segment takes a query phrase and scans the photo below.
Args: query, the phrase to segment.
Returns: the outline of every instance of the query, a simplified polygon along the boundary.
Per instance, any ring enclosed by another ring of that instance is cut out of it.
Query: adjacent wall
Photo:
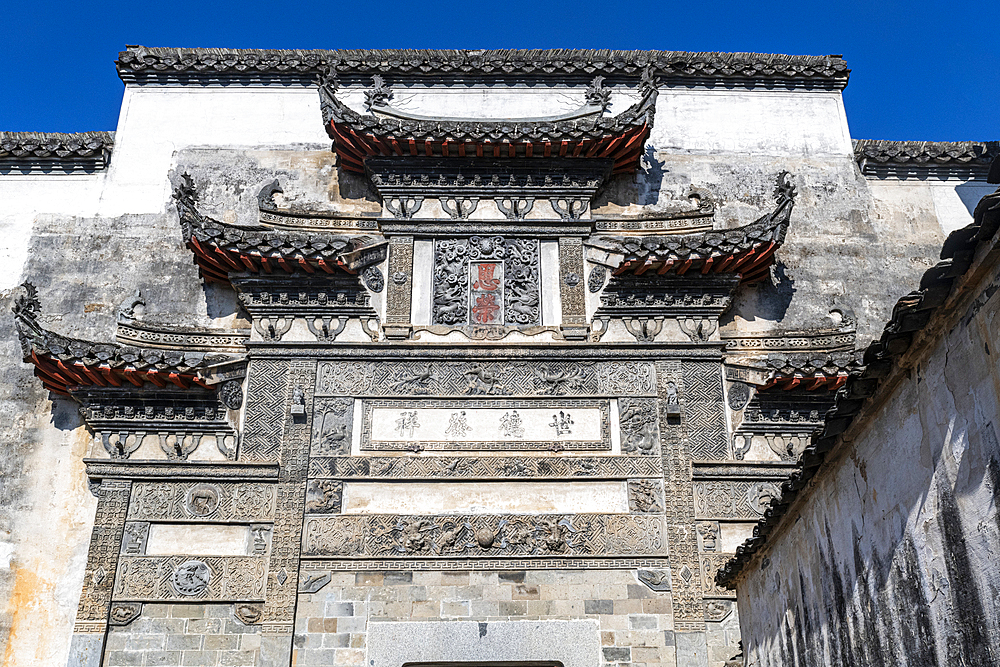
[[[858,429],[860,435],[829,462],[785,518],[787,527],[773,534],[738,584],[738,601],[748,665],[759,667],[799,665],[987,665],[1000,661],[1000,519],[1000,268],[995,250],[991,269],[980,283],[971,285],[966,305],[956,313],[934,346]]]

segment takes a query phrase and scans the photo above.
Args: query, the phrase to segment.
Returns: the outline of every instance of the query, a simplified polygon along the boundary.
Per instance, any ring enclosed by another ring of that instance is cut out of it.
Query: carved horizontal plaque
[[[141,482],[134,485],[128,512],[128,519],[150,521],[174,520],[249,522],[272,522],[274,515],[275,485],[252,483],[217,483],[207,482],[189,483]]]
[[[383,515],[322,517],[307,519],[303,535],[303,556],[379,558],[419,557],[423,558],[529,556],[638,555],[664,555],[666,550],[661,516],[602,514],[528,516],[522,515],[409,516]]]
[[[497,361],[463,362],[430,361],[334,361],[320,362],[317,375],[316,396],[451,396],[474,395],[528,396],[656,396],[656,387],[653,362],[645,361]]]
[[[508,478],[599,478],[624,479],[642,477],[658,477],[662,475],[662,461],[659,457],[621,456],[554,457],[550,456],[439,456],[429,457],[391,456],[357,457],[342,456],[310,459],[309,476],[347,479],[356,478],[481,478],[485,479]]]
[[[266,567],[264,558],[247,556],[241,557],[172,556],[166,557],[123,556],[119,560],[114,592],[114,600],[155,601],[213,601],[264,600]]]
[[[499,398],[468,398],[455,400],[427,399],[367,399],[363,401],[363,416],[361,438],[361,451],[395,451],[413,449],[444,451],[480,450],[509,451],[561,449],[590,451],[611,449],[609,415],[611,402],[606,399],[560,399],[534,400]]]
[[[778,484],[768,481],[753,482],[733,481],[695,481],[694,486],[695,512],[697,518],[702,519],[726,518],[757,519],[762,516],[771,499],[781,497]]]

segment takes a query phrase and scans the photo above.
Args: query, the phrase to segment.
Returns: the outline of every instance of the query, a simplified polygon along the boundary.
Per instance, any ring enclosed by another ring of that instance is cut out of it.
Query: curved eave
[[[807,391],[834,391],[846,384],[849,375],[846,371],[835,375],[822,374],[810,375],[784,375],[772,377],[762,386],[757,389],[758,393],[768,391],[788,391],[792,390]]]
[[[39,353],[33,349],[24,360],[35,367],[35,375],[39,378],[46,389],[54,393],[69,397],[74,389],[85,387],[121,387],[130,384],[141,388],[146,382],[162,389],[172,385],[184,390],[195,389],[215,389],[195,373],[156,369],[152,368],[141,370],[131,366],[113,367],[109,364],[87,364],[79,360],[66,362],[46,353]]]
[[[620,132],[582,138],[552,138],[510,140],[473,137],[418,137],[357,131],[349,123],[338,123],[331,120],[326,128],[345,171],[365,174],[364,161],[367,157],[382,156],[529,158],[535,157],[608,158],[614,160],[613,173],[632,173],[637,169],[645,142],[650,132],[649,122],[627,128]]]
[[[671,257],[658,257],[654,252],[642,258],[636,257],[628,258],[613,272],[615,276],[625,274],[642,275],[651,271],[658,275],[671,274],[681,276],[691,273],[709,274],[730,273],[740,274],[742,283],[751,283],[759,281],[767,276],[771,265],[774,261],[774,253],[781,244],[775,241],[756,244],[743,251],[702,255],[697,253],[692,253],[685,258]]]
[[[209,283],[216,282],[229,283],[229,273],[275,274],[304,274],[355,275],[357,271],[342,254],[330,259],[318,257],[311,257],[301,253],[284,253],[277,251],[267,253],[260,251],[245,251],[230,247],[223,247],[208,241],[200,241],[193,235],[187,242],[187,246],[193,253],[202,278]],[[369,250],[377,246],[370,246],[360,250]],[[377,245],[386,245],[386,241]]]

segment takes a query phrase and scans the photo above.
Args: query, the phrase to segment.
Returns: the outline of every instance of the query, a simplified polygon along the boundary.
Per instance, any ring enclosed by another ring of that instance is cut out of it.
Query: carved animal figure
[[[494,389],[497,382],[497,378],[495,373],[487,370],[483,367],[478,365],[463,373],[470,383],[466,393],[476,393],[483,391],[490,394]]]
[[[541,366],[537,367],[532,367],[534,374],[545,383],[549,385],[543,393],[565,393],[568,389],[578,387],[584,379],[584,374],[581,368],[576,366],[569,368],[553,370],[548,367]]]

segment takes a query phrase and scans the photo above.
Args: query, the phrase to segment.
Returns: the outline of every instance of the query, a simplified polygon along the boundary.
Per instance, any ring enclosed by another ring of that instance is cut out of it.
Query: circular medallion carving
[[[211,570],[207,564],[198,560],[189,560],[177,567],[172,576],[172,584],[177,593],[184,596],[194,596],[204,591],[209,585],[211,578]]]
[[[570,287],[575,287],[580,284],[581,280],[580,276],[576,272],[572,272],[565,275],[564,280],[566,284]]]
[[[215,512],[219,505],[220,493],[219,488],[214,485],[208,484],[198,484],[190,488],[186,496],[185,503],[186,510],[193,516],[202,517],[208,516]]]
[[[493,531],[488,528],[484,527],[475,531],[475,537],[479,546],[484,549],[488,549],[492,547],[496,537]]]
[[[752,485],[749,489],[746,497],[752,509],[758,514],[763,515],[773,499],[780,498],[780,491],[775,484],[767,482],[763,482]]]
[[[230,380],[223,383],[219,390],[219,397],[222,402],[227,408],[236,410],[242,406],[243,398],[242,386],[240,382],[236,380]]]
[[[392,274],[392,279],[394,283],[398,285],[402,285],[406,283],[407,279],[406,273],[401,271],[397,271]]]
[[[365,283],[369,290],[378,293],[382,292],[384,285],[384,278],[382,272],[375,266],[370,266],[363,272],[362,276]]]
[[[728,395],[728,403],[730,408],[735,411],[740,410],[746,406],[750,399],[752,391],[749,385],[741,382],[735,382],[730,384]]]

